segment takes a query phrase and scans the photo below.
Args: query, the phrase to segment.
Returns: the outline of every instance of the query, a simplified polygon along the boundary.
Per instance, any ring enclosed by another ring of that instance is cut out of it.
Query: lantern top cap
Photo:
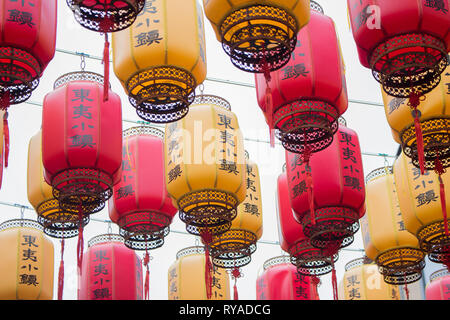
[[[265,261],[263,265],[263,269],[266,270],[271,267],[273,267],[282,264],[291,264],[291,257],[286,255],[282,255],[284,256],[280,256],[274,257]]]
[[[95,236],[88,241],[88,247],[92,247],[94,245],[103,243],[114,242],[118,242],[122,243],[124,242],[124,238],[121,236],[117,234],[107,233],[109,234],[102,234]]]
[[[347,121],[342,116],[338,118],[338,122],[339,124],[344,126],[347,127]]]
[[[376,169],[369,173],[366,177],[366,183],[367,183],[376,179],[377,178],[393,174],[393,167],[391,166],[384,166],[386,167],[381,167]]]
[[[63,75],[58,78],[57,79],[54,84],[54,89],[58,88],[65,85],[70,82],[75,81],[83,81],[96,82],[101,85],[105,84],[104,83],[104,77],[101,75],[97,73],[85,71],[74,71],[76,72],[71,72]],[[111,87],[110,83],[108,87]]]
[[[31,228],[35,229],[39,231],[43,231],[43,226],[36,221],[35,220],[27,219],[11,219],[13,220],[8,220],[0,224],[0,231],[2,231],[11,228],[16,228],[20,227]]]
[[[150,135],[155,136],[159,138],[164,139],[164,132],[161,130],[157,128],[151,126],[145,125],[141,125],[143,126],[138,126],[129,128],[123,131],[123,137],[125,138],[133,136],[142,135]]]
[[[205,252],[205,251],[204,247],[200,246],[192,246],[183,249],[177,252],[176,257],[178,259],[182,257],[183,257],[195,254],[204,254]]]
[[[221,97],[213,95],[208,95],[202,94],[196,96],[191,106],[194,105],[209,104],[223,108],[229,111],[231,111],[231,104],[225,99]]]
[[[365,264],[370,264],[373,262],[366,256],[358,258],[357,258],[350,261],[345,265],[345,271],[347,271],[354,268],[359,267]]]
[[[430,275],[430,281],[433,281],[438,279],[439,278],[446,276],[450,276],[450,273],[448,269],[447,268],[443,268],[445,269],[438,270],[434,272]]]
[[[324,14],[324,11],[320,4],[319,5],[316,1],[310,0],[310,8],[313,10],[322,14]]]

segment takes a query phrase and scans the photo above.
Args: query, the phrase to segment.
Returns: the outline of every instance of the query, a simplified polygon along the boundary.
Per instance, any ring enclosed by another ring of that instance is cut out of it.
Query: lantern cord
[[[419,165],[422,176],[425,171],[424,148],[423,135],[420,121],[419,116],[419,110],[417,109],[420,104],[420,102],[422,95],[419,91],[412,91],[410,95],[408,105],[412,108],[414,117],[414,123],[416,135],[417,154],[418,154]]]
[[[208,300],[211,298],[212,294],[212,264],[210,258],[209,245],[212,240],[212,236],[208,229],[207,229],[201,233],[201,237],[205,245],[204,247],[205,253],[205,281],[206,295]]]
[[[443,215],[445,235],[446,238],[449,239],[448,221],[446,204],[445,187],[441,176],[442,176],[446,171],[443,167],[442,163],[439,158],[435,158],[435,171],[437,175],[438,173],[438,179],[440,186],[440,193],[441,207]]]
[[[332,269],[332,282],[333,294],[334,300],[338,300],[338,292],[337,279],[335,266],[334,261],[334,257],[337,253],[342,243],[342,240],[335,240],[337,241],[330,242],[328,246],[328,247],[323,250],[324,254],[330,258],[330,262]]]
[[[149,294],[149,264],[150,258],[147,247],[144,259],[144,265],[146,268],[146,274],[144,288],[145,300],[148,300]]]
[[[270,70],[269,66],[267,62],[265,53],[263,50],[263,57],[261,62],[262,68],[266,83],[265,101],[267,120],[269,127],[270,147],[274,149],[275,143],[274,133],[273,114],[273,103],[272,92],[270,86],[271,77]]]
[[[311,171],[310,162],[311,154],[311,150],[309,145],[306,145],[306,147],[303,153],[303,160],[305,164],[306,178],[306,186],[308,198],[311,220],[312,225],[316,225],[315,213],[314,200],[313,181]],[[306,140],[306,134],[305,136],[305,142]]]
[[[77,245],[77,260],[79,273],[81,276],[82,270],[82,265],[84,245],[83,234],[83,211],[82,206],[80,203],[78,212],[79,224],[78,228],[79,228],[78,242]]]
[[[6,169],[8,166],[9,153],[10,143],[9,127],[8,122],[8,111],[6,111],[3,116],[3,129],[4,147],[4,165]]]
[[[333,259],[333,257],[331,257],[332,273],[332,280],[333,296],[334,300],[339,300],[338,297],[337,280],[336,271]]]
[[[232,271],[232,275],[234,278],[234,300],[239,300],[238,294],[237,283],[237,278],[241,277],[241,275],[240,271],[238,267],[234,267]]]
[[[409,290],[406,279],[407,277],[406,278],[406,273],[404,273],[404,277],[405,281],[404,290],[406,295],[406,299],[409,300],[410,300],[409,291]]]
[[[110,71],[109,70],[109,48],[110,44],[108,38],[108,34],[109,33],[105,32],[105,40],[103,56],[103,60],[102,62],[104,66],[104,85],[103,83],[104,88],[103,101],[108,101],[109,97],[109,75]]]
[[[59,268],[58,281],[58,300],[62,300],[63,295],[64,281],[64,257],[63,259],[64,253],[65,242],[64,238],[62,238],[61,243],[60,264]]]

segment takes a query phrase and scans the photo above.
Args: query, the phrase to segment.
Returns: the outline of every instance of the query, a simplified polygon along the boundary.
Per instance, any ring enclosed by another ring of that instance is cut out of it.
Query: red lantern
[[[430,282],[427,286],[425,290],[426,300],[450,300],[450,273],[448,269],[443,269],[435,272],[430,275]]]
[[[413,158],[417,156],[421,172],[424,173],[426,159],[436,159],[440,163],[439,154],[448,155],[448,141],[439,131],[448,132],[448,128],[440,128],[435,138],[440,142],[430,141],[429,136],[425,142],[431,144],[431,148],[424,148],[424,138],[422,134],[421,114],[418,107],[425,94],[428,93],[440,83],[442,74],[448,63],[447,53],[450,49],[450,17],[448,1],[401,1],[379,0],[348,0],[349,14],[354,37],[357,47],[361,64],[365,67],[371,69],[375,79],[381,83],[385,92],[389,95],[399,98],[408,98],[414,120],[414,127],[417,143]],[[425,129],[430,137],[429,123]],[[443,124],[432,122],[433,126],[440,126]]]
[[[54,56],[56,43],[57,9],[57,0],[18,1],[0,0],[2,16],[0,27],[0,110],[7,110],[3,115],[3,120],[4,158],[3,165],[8,168],[9,141],[8,116],[7,108],[12,104],[21,103],[29,99],[32,93],[37,87],[43,72]]]
[[[123,243],[123,238],[115,234],[102,234],[91,239],[88,244],[89,248],[84,254],[78,299],[81,300],[142,300],[142,272],[141,259],[136,255],[134,251],[126,247]]]
[[[361,154],[358,137],[354,131],[339,123],[339,128],[334,137],[333,142],[329,147],[315,154],[311,159],[309,165],[304,163],[300,155],[286,151],[287,174],[291,203],[295,214],[296,220],[302,224],[305,235],[310,238],[313,245],[321,248],[333,246],[337,249],[347,246],[353,242],[353,236],[359,229],[358,220],[365,214],[365,196],[364,175]]]
[[[264,272],[258,278],[256,282],[256,294],[257,300],[319,300],[317,289],[317,283],[314,282],[312,278],[298,273],[296,269],[290,262],[290,257],[286,256],[280,256],[267,260],[264,264]]]
[[[341,55],[339,41],[333,20],[319,11],[320,7],[315,10],[311,10],[309,23],[298,33],[296,46],[287,65],[270,74],[270,81],[266,81],[264,74],[256,74],[255,78],[258,103],[264,113],[270,129],[276,129],[276,133],[285,148],[291,152],[302,153],[306,157],[327,147],[332,141],[338,126],[337,119],[346,111],[348,104],[344,65]]]
[[[106,102],[102,100],[103,84],[103,78],[97,74],[85,72],[73,72],[65,75],[57,79],[54,86],[54,91],[47,94],[44,99],[42,121],[42,158],[44,169],[44,177],[47,183],[52,186],[54,196],[59,202],[61,207],[67,211],[78,214],[79,218],[101,210],[112,193],[112,188],[120,179],[121,170],[122,132],[121,101],[118,95],[111,93],[110,99]],[[79,232],[79,263],[81,262],[82,244],[82,232]]]

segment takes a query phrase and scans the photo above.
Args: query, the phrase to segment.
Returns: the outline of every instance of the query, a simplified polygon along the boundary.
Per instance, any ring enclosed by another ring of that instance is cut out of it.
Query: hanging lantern
[[[264,271],[256,280],[256,296],[257,300],[319,300],[319,296],[317,290],[317,284],[313,281],[311,277],[301,275],[292,264],[290,256],[280,256],[269,259],[263,265]]]
[[[341,122],[331,145],[325,149],[315,154],[307,165],[300,155],[286,151],[287,175],[291,201],[296,220],[303,225],[303,231],[306,236],[311,239],[311,244],[318,247],[332,249],[333,246],[335,250],[350,245],[353,241],[353,236],[359,229],[358,220],[365,214],[365,194],[363,170],[361,153],[357,134]]]
[[[398,286],[386,283],[383,280],[383,276],[379,273],[377,265],[373,263],[366,257],[352,260],[345,265],[345,272],[339,288],[339,295],[341,300],[401,300],[401,298]]]
[[[206,76],[206,55],[203,16],[202,8],[196,1],[176,0],[155,0],[147,2],[145,8],[130,28],[113,34],[112,41],[114,69],[139,117],[147,121],[155,123],[166,123],[175,121],[184,117],[189,112],[189,106],[194,100],[196,87],[203,82]]]
[[[204,248],[200,246],[186,247],[177,253],[177,259],[170,267],[168,271],[168,300],[230,300],[230,287],[228,275],[223,269],[218,268],[214,268],[212,275],[213,279],[212,293],[209,298],[207,294],[208,289],[204,279],[205,253]]]
[[[128,248],[123,244],[124,240],[120,235],[114,234],[104,234],[93,237],[88,243],[88,249],[84,254],[78,299],[81,300],[143,300],[142,271],[141,260],[134,251]]]
[[[435,272],[430,276],[430,282],[427,286],[425,292],[426,296],[426,300],[450,300],[450,271],[446,269],[442,269]]]
[[[2,259],[0,266],[0,271],[3,277],[0,283],[0,300],[52,300],[53,293],[54,252],[53,243],[43,234],[41,225],[33,220],[23,219],[7,220],[0,225],[0,252]]]
[[[243,144],[243,140],[236,117],[227,101],[219,97],[207,95],[199,95],[195,100],[187,117],[182,120],[166,125],[165,134],[165,144],[166,182],[168,191],[179,209],[179,217],[185,224],[188,232],[195,235],[217,235],[230,229],[232,220],[237,216],[237,206],[244,201],[246,194],[246,171]]]
[[[384,277],[384,281],[391,284],[399,285],[408,284],[419,280],[422,276],[422,270],[425,265],[425,254],[419,247],[418,239],[406,229],[398,201],[398,197],[394,180],[393,169],[390,165],[372,171],[366,178],[366,206],[367,210],[366,214],[363,218],[362,229],[365,250],[367,257],[376,262],[379,267],[379,271]]]
[[[113,197],[110,198],[108,207],[111,220],[119,226],[121,235],[125,238],[125,245],[131,249],[140,250],[154,249],[163,245],[165,236],[169,233],[169,226],[177,210],[173,205],[165,187],[164,158],[164,133],[158,129],[146,126],[128,128],[123,132],[122,163],[122,177],[120,182],[113,187]]]
[[[295,48],[297,32],[309,22],[310,0],[295,1],[287,0],[276,1],[272,0],[264,1],[245,0],[236,2],[232,2],[224,0],[203,0],[206,16],[210,22],[218,40],[222,45],[225,52],[230,58],[233,65],[239,69],[247,72],[268,73],[282,67],[289,61],[291,53]]]
[[[449,195],[442,192],[443,184],[450,185],[450,174],[446,173],[441,176],[431,171],[427,171],[423,174],[420,173],[420,169],[414,166],[411,160],[402,153],[396,161],[394,165],[394,174],[400,208],[405,224],[406,229],[418,238],[420,246],[428,255],[429,260],[438,263],[443,263],[450,267],[450,238],[448,235],[449,222],[446,214],[450,209],[450,199]]]
[[[0,121],[0,189],[1,189],[3,178],[3,166],[7,167],[7,165],[6,165],[8,161],[7,153],[9,152],[9,135],[7,123],[7,119],[3,118],[6,116],[6,111],[0,110],[0,118],[4,119],[5,120]],[[7,132],[3,131],[7,129]]]
[[[307,161],[312,153],[320,151],[330,145],[338,128],[337,119],[347,110],[348,102],[345,75],[345,69],[341,53],[339,41],[333,20],[322,13],[320,6],[316,5],[315,9],[311,10],[310,19],[307,25],[299,31],[295,48],[288,63],[282,68],[271,73],[269,82],[262,74],[255,74],[255,80],[258,104],[263,111],[270,129],[275,129],[277,137],[282,143],[283,147],[292,152],[302,154]]]
[[[237,279],[241,276],[240,268],[250,263],[252,254],[256,251],[256,242],[261,238],[263,230],[262,221],[262,205],[260,181],[258,167],[255,162],[250,161],[247,151],[245,151],[246,159],[246,198],[237,208],[237,216],[233,219],[230,230],[218,235],[213,236],[209,245],[213,264],[218,267],[229,269],[235,281],[234,291],[235,295],[234,299],[238,300],[238,295],[236,283]]]
[[[447,53],[450,49],[450,17],[448,1],[405,1],[400,4],[387,0],[348,0],[349,13],[354,37],[357,45],[360,61],[364,67],[371,69],[375,79],[381,83],[384,90],[387,94],[399,98],[407,99],[412,115],[407,117],[409,123],[414,123],[413,127],[403,133],[402,140],[414,151],[404,151],[414,153],[423,174],[427,157],[434,161],[441,151],[448,154],[449,150],[448,133],[448,122],[435,120],[423,123],[427,138],[422,137],[421,112],[418,108],[426,93],[430,92],[440,83],[442,74],[448,63]],[[424,145],[430,143],[439,145],[437,150]],[[429,135],[436,135],[438,141],[432,142]],[[447,131],[447,137],[443,137],[443,131]]]
[[[53,190],[53,195],[59,202],[61,207],[65,210],[77,213],[80,221],[87,215],[100,211],[112,194],[112,188],[121,178],[122,125],[120,97],[111,91],[109,101],[103,101],[100,94],[103,90],[103,78],[97,74],[83,71],[66,74],[56,80],[54,87],[54,91],[47,94],[44,99],[42,121],[42,158],[44,169],[44,177],[47,183],[51,185]],[[80,227],[78,241],[78,263],[81,268],[83,241],[82,229]]]

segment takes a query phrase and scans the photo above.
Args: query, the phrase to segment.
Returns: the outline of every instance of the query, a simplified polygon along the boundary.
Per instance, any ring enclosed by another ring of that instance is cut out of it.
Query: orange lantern
[[[3,276],[0,286],[0,300],[52,300],[53,294],[54,251],[53,244],[43,233],[41,225],[34,220],[22,219],[5,221],[0,226],[0,254],[2,258],[0,265],[0,271]]]

